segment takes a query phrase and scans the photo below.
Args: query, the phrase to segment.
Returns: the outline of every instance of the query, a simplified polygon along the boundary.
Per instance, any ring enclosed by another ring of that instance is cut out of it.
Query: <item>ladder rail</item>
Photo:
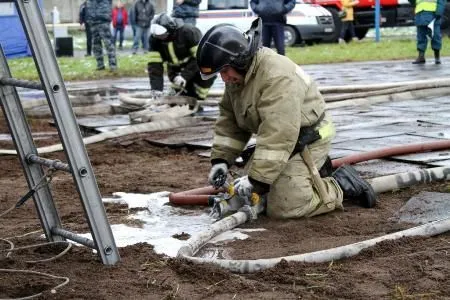
[[[35,164],[31,165],[27,163],[27,155],[31,153],[37,153],[36,145],[34,145],[31,132],[25,117],[19,97],[15,88],[11,86],[4,86],[0,85],[0,97],[3,112],[6,118],[8,127],[13,138],[14,144],[20,160],[29,188],[33,188],[40,180],[44,175],[44,171],[41,165]],[[34,201],[45,236],[50,241],[63,241],[63,238],[53,234],[51,230],[54,227],[60,227],[61,223],[56,210],[49,187],[46,185],[37,190],[33,196]],[[11,74],[1,44],[0,47],[0,78],[11,77]],[[9,101],[6,99],[14,99]]]
[[[79,194],[96,249],[104,264],[112,265],[118,262],[120,258],[108,220],[95,177],[68,95],[41,13],[37,0],[0,0],[0,2],[14,2],[30,46],[35,64],[39,75],[41,86],[34,84],[33,88],[42,87],[47,99],[67,159],[76,188]],[[37,155],[36,148],[30,149],[29,144],[25,149],[20,140],[18,146],[22,164],[28,163],[34,165],[35,161],[26,160],[27,155]],[[6,113],[10,123],[15,123],[14,117],[22,114],[26,122],[17,92],[14,87],[14,92],[9,91],[17,96],[15,110]],[[60,222],[54,222],[46,228],[48,235],[54,238],[61,226]],[[2,78],[2,82],[14,85],[30,83],[11,78],[11,74],[7,74],[7,78]],[[20,135],[25,124],[12,125],[13,138]],[[38,214],[42,217],[49,215],[57,216],[57,212],[40,210]],[[19,139],[33,141],[29,129],[27,134]],[[25,172],[27,177],[31,177],[35,182],[35,175]],[[6,86],[1,88],[6,91]],[[17,126],[21,128],[13,128]]]

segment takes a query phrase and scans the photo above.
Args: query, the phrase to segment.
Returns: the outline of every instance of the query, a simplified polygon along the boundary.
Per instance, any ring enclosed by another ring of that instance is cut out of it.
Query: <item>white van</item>
[[[291,46],[295,44],[304,42],[308,44],[320,41],[327,37],[332,35],[335,29],[331,13],[320,5],[306,4],[301,1],[297,1],[295,8],[287,16],[287,24],[285,27],[285,44]],[[220,23],[227,23],[232,24],[244,31],[248,30],[251,23],[257,16],[250,8],[250,0],[203,0],[200,4],[200,12],[196,26],[204,33],[213,26]]]

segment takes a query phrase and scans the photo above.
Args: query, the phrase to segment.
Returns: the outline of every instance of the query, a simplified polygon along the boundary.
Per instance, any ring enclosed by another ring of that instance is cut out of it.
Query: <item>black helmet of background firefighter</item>
[[[178,28],[182,26],[182,23],[171,17],[167,14],[165,13],[161,13],[161,14],[157,16],[153,22],[153,24],[155,24],[159,25],[163,27],[168,31],[169,35],[174,33]]]

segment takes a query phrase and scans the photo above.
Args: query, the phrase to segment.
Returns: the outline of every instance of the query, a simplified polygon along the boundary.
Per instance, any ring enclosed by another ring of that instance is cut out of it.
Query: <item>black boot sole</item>
[[[376,195],[372,187],[368,182],[361,178],[361,177],[353,167],[349,166],[343,166],[340,168],[344,168],[348,176],[352,178],[354,182],[355,181],[358,182],[361,188],[362,188],[362,195],[356,198],[361,206],[367,208],[371,208],[375,206],[376,204]]]

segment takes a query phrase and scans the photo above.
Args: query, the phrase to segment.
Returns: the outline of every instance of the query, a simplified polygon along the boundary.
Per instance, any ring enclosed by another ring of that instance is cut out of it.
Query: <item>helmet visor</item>
[[[236,54],[229,51],[217,45],[206,42],[201,48],[199,52],[198,58],[198,64],[200,69],[200,73],[203,80],[207,80],[217,75],[224,67],[229,66],[232,59]]]
[[[226,65],[224,66],[217,71],[212,73],[204,73],[203,71],[204,69],[209,70],[208,68],[201,68],[200,73],[202,79],[204,80],[208,80],[218,75],[222,69],[222,68],[226,66]]]
[[[167,31],[167,29],[165,27],[158,24],[152,24],[150,28],[150,32],[152,35],[156,35],[156,36],[165,34]]]

